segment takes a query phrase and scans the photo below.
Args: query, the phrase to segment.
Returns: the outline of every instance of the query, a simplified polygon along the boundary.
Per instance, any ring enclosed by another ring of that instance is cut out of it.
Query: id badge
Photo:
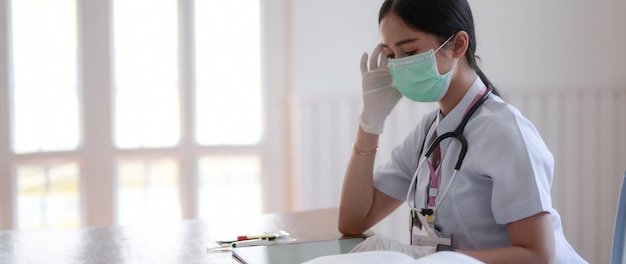
[[[435,246],[438,244],[442,244],[450,246],[452,245],[450,238],[440,237],[437,231],[432,228],[428,223],[425,217],[420,213],[415,210],[411,210],[410,215],[410,241],[411,245],[428,246]]]

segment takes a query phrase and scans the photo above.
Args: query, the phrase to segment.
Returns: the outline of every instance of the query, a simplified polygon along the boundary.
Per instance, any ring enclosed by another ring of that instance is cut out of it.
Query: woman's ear
[[[455,34],[455,36],[453,40],[453,57],[455,58],[459,58],[463,57],[468,48],[469,44],[469,39],[468,34],[464,31],[460,31]]]

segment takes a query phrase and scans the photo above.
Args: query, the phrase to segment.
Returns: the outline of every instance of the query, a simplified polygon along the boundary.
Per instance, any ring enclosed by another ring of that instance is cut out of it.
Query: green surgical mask
[[[400,93],[409,99],[416,102],[435,102],[441,100],[446,93],[449,87],[451,78],[458,59],[455,58],[453,68],[449,72],[442,75],[438,72],[435,53],[454,37],[453,35],[435,50],[431,49],[426,52],[398,59],[389,59],[389,66],[390,72],[393,78],[394,85]]]

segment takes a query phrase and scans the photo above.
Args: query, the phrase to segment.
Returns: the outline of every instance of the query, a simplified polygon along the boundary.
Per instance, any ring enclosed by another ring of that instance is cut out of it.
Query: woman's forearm
[[[366,219],[372,207],[374,199],[373,170],[379,136],[365,132],[359,127],[356,139],[354,146],[355,150],[352,154],[345,174],[342,191],[339,216],[339,231],[345,234],[359,234],[369,228]]]

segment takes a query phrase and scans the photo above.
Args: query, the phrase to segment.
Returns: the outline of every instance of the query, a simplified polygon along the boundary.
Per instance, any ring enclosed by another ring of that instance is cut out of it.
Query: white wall
[[[293,0],[293,57],[294,73],[293,88],[296,96],[346,95],[360,92],[360,77],[359,62],[361,55],[364,51],[370,52],[380,40],[378,32],[377,17],[380,0]]]
[[[621,12],[626,9],[626,2],[618,0],[511,0],[503,1],[469,0],[474,13],[478,42],[477,53],[482,59],[483,70],[506,97],[533,121],[556,157],[555,177],[553,191],[554,205],[562,214],[566,235],[574,247],[592,263],[606,263],[609,250],[618,182],[626,167],[626,137],[626,119],[620,120],[625,112],[626,76],[622,62],[626,60],[626,49],[621,48],[626,41],[626,17]],[[380,40],[377,24],[377,12],[382,0],[291,0],[291,68],[290,86],[292,91],[294,136],[292,146],[296,154],[294,171],[299,175],[296,208],[303,209],[337,206],[343,173],[350,154],[350,145],[357,127],[356,116],[359,110],[360,92],[359,60],[363,51],[369,52]],[[385,159],[389,149],[404,136],[411,113],[424,112],[423,106],[408,106],[404,99],[390,118],[389,127],[381,139],[382,149],[377,158],[379,162]],[[374,228],[378,231],[406,239],[406,208],[401,208],[384,222]],[[337,116],[349,117],[338,121]]]
[[[608,89],[623,84],[626,79],[622,62],[626,61],[626,49],[622,48],[626,40],[626,17],[623,13],[626,8],[626,1],[614,0],[511,0],[503,1],[481,0],[470,0],[475,19],[478,46],[477,54],[483,58],[482,63],[485,73],[503,91],[518,89],[549,89],[567,86],[573,89]],[[383,0],[293,0],[293,88],[297,96],[341,95],[358,93],[360,89],[359,59],[363,51],[370,52],[380,40],[377,23],[378,9]]]
[[[626,37],[626,17],[623,12],[626,8],[626,2],[617,0],[599,0],[595,1],[575,0],[520,0],[510,1],[469,0],[473,9],[478,39],[478,54],[483,57],[484,68],[489,77],[503,90],[518,89],[550,89],[564,87],[575,89],[610,89],[623,84],[626,79],[623,63],[626,59],[626,51],[623,47]]]

